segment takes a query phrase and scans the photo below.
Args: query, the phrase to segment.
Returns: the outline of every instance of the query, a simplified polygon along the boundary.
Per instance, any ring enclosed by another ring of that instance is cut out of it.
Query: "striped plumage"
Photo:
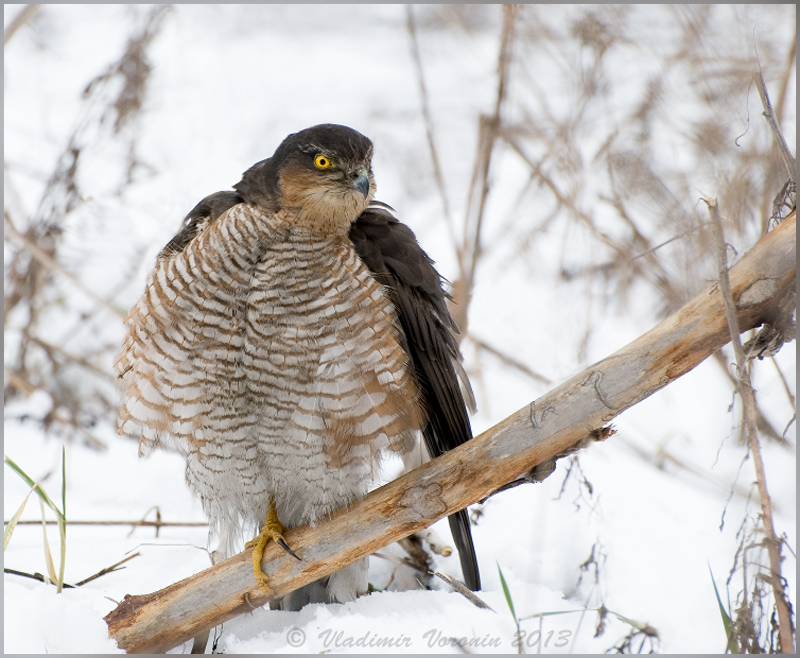
[[[220,192],[204,200],[188,215],[183,229],[160,253],[144,294],[125,319],[128,332],[115,365],[122,394],[118,431],[139,438],[142,454],[159,445],[187,455],[187,480],[200,498],[221,542],[217,558],[231,555],[242,534],[259,530],[272,496],[280,519],[288,528],[315,520],[364,494],[384,451],[409,452],[421,430],[433,457],[469,438],[469,424],[452,362],[458,357],[438,275],[408,229],[383,210],[369,207],[375,187],[370,167],[371,142],[347,127],[324,125],[288,137],[273,157],[250,168],[234,192]],[[350,600],[367,589],[364,560],[331,576],[329,581],[283,599],[294,609],[309,601]],[[466,514],[462,512],[454,529],[469,585],[479,587]]]

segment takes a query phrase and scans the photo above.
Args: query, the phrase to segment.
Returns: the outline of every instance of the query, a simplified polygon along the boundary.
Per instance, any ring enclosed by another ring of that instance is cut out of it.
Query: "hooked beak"
[[[366,200],[367,196],[368,198],[369,193],[370,183],[369,179],[366,174],[361,174],[352,182],[351,187],[361,192]]]

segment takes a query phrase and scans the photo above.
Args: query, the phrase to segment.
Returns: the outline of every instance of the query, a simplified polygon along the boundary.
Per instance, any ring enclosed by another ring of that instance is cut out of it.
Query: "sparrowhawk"
[[[471,397],[441,279],[410,229],[373,198],[376,189],[371,164],[373,145],[367,137],[346,126],[323,124],[287,136],[271,157],[253,165],[231,191],[209,195],[188,214],[179,233],[160,251],[143,295],[125,319],[127,334],[115,364],[122,399],[118,419],[118,432],[138,438],[142,455],[159,446],[180,451],[187,458],[186,479],[200,499],[220,544],[215,559],[229,557],[242,533],[263,531],[253,542],[255,576],[267,592],[268,586],[259,565],[266,539],[282,540],[282,529],[312,522],[367,493],[382,454],[411,451],[420,433],[432,458],[472,438],[467,409]],[[349,601],[367,590],[366,559],[284,597],[283,608],[298,609],[307,602]],[[481,588],[467,512],[463,510],[449,517],[467,586]]]

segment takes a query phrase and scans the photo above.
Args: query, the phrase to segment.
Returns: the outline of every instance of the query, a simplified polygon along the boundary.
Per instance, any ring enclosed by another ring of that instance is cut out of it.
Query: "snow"
[[[17,218],[34,214],[53,164],[80,125],[82,203],[65,224],[59,259],[89,288],[124,311],[138,298],[155,254],[172,237],[182,217],[207,193],[229,188],[249,165],[269,155],[286,134],[322,121],[349,124],[373,139],[379,197],[396,208],[448,279],[456,278],[456,260],[433,179],[403,7],[391,5],[327,6],[174,6],[148,51],[153,71],[143,113],[117,137],[111,133],[112,116],[103,109],[118,88],[99,86],[89,110],[80,95],[90,81],[109,67],[151,7],[110,5],[48,5],[5,46],[5,158],[14,172],[6,180],[6,204]],[[723,371],[710,360],[614,420],[617,435],[583,452],[566,482],[567,458],[543,484],[521,486],[488,499],[473,529],[488,610],[479,609],[436,579],[428,590],[378,591],[346,605],[312,605],[297,613],[257,609],[214,630],[217,651],[228,653],[516,653],[520,640],[525,651],[602,653],[624,638],[631,627],[610,616],[604,634],[594,638],[599,605],[659,630],[654,649],[672,653],[722,652],[725,639],[709,568],[724,599],[735,597],[742,574],[727,585],[745,519],[759,515],[752,460],[738,443],[740,408]],[[594,301],[586,303],[586,281],[564,281],[558,270],[602,262],[588,234],[547,223],[549,196],[538,206],[516,204],[530,171],[506,150],[498,156],[487,213],[486,244],[470,312],[469,331],[558,383],[637,337],[656,323],[658,302],[645,284],[632,287],[627,310],[597,301],[616,292],[593,283]],[[155,592],[210,565],[204,526],[143,527],[74,525],[68,528],[66,582],[75,583],[137,552],[124,568],[63,592],[27,578],[5,574],[4,647],[6,653],[116,653],[103,619],[125,595]],[[76,368],[28,398],[18,397],[5,407],[4,452],[59,501],[62,445],[66,447],[67,518],[76,521],[153,521],[156,507],[164,521],[205,522],[201,506],[184,483],[182,458],[162,451],[140,460],[136,445],[115,435],[112,411],[99,404],[91,433],[106,449],[45,429],[39,421],[51,408],[54,394],[95,390],[114,396],[109,381]],[[500,7],[475,8],[478,27],[438,28],[436,9],[416,8],[420,46],[452,217],[463,218],[477,139],[477,117],[493,110]],[[94,365],[107,374],[122,333],[121,319],[65,283],[55,303],[69,310],[40,327],[41,337],[78,354],[94,349]],[[476,435],[549,390],[466,343],[463,349],[481,411],[472,419]],[[640,59],[612,52],[619,75],[631,80],[606,107],[588,107],[594,130],[584,130],[586,152],[594,153],[621,105],[639,100],[649,79],[664,69],[670,42],[656,40]],[[796,550],[795,424],[786,431],[789,447],[763,442],[777,531]],[[673,133],[652,135],[655,162],[686,158],[678,116],[703,117],[706,109],[673,68],[662,92],[674,97]],[[554,82],[545,106],[581,102],[571,86],[584,51],[567,60],[539,51],[529,66]],[[793,414],[776,369],[766,361],[753,370],[764,415],[782,432]],[[4,555],[6,568],[45,573],[41,526],[18,526]],[[725,19],[748,57],[752,25],[764,34],[794,28],[793,8],[785,7],[786,25],[765,25],[754,8],[731,9]],[[389,582],[402,553],[395,545],[370,560],[370,582],[380,590]],[[3,515],[10,519],[28,493],[28,486],[6,466]],[[637,8],[640,29],[658,30],[676,19],[665,9]],[[776,361],[795,393],[795,343],[784,346]],[[6,354],[15,353],[24,319],[16,312],[6,325]],[[730,165],[720,156],[718,172],[705,172],[696,185],[711,194]],[[578,8],[548,7],[549,22],[566,31]],[[783,571],[795,609],[796,561],[786,549]],[[770,139],[757,119],[751,94],[749,140]],[[518,632],[504,596],[497,567],[502,571],[521,622]],[[435,568],[460,577],[458,558],[435,556]],[[139,165],[123,187],[128,144],[134,142]],[[586,207],[598,189],[574,190],[578,207]],[[731,109],[731,125],[744,126],[744,100]],[[32,495],[22,519],[39,520],[38,500]],[[517,108],[531,91],[521,84],[511,89]],[[58,531],[49,525],[49,544],[58,560]],[[617,229],[600,208],[597,221],[609,232]],[[22,6],[4,5],[6,26]],[[661,213],[645,199],[636,211]],[[449,542],[446,521],[433,526]],[[538,226],[530,251],[521,247]],[[794,122],[784,128],[794,144]],[[793,79],[787,97],[794,111]]]
[[[30,653],[123,653],[107,635],[107,628],[102,618],[108,603],[99,595],[82,589],[68,590],[54,597],[52,588],[13,582],[5,582],[4,649],[5,654]]]

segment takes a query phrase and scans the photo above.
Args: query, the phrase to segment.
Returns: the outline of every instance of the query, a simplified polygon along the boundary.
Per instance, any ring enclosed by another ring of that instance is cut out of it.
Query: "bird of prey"
[[[270,537],[284,546],[283,529],[317,521],[334,510],[366,494],[382,455],[392,451],[407,455],[421,436],[432,458],[472,438],[467,411],[471,398],[440,276],[410,229],[373,198],[376,188],[371,165],[373,146],[368,138],[349,127],[324,123],[287,136],[272,156],[250,167],[232,190],[207,196],[188,214],[179,233],[160,251],[143,295],[125,318],[126,338],[114,364],[121,395],[117,431],[140,440],[140,455],[160,446],[186,455],[186,481],[199,497],[220,544],[214,561],[230,557],[243,533],[262,531],[247,546],[254,547],[254,575],[266,593],[270,591],[259,562]],[[368,591],[366,558],[282,598],[281,607],[295,610],[310,602],[346,602]],[[479,590],[480,580],[467,513],[464,509],[449,518],[467,586]]]

